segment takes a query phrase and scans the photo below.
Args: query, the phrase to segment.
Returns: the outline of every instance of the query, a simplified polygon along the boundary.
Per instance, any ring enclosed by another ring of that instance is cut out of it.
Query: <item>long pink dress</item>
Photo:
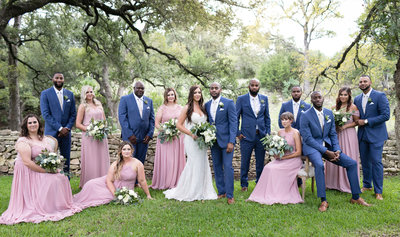
[[[302,165],[301,156],[295,158],[280,160],[277,159],[267,164],[264,168],[259,180],[256,185],[248,200],[264,204],[270,205],[278,203],[283,204],[291,204],[302,203],[303,201],[300,195],[297,183],[297,174]],[[293,134],[293,132],[289,133],[285,133],[284,129],[280,129],[281,135],[294,149],[293,152],[297,151],[296,150]]]
[[[155,155],[153,175],[151,189],[168,189],[176,187],[180,176],[186,164],[186,160],[184,150],[184,140],[182,135],[178,138],[177,138],[170,142],[165,142],[161,145],[160,139],[157,139]],[[162,112],[161,122],[163,123],[171,119],[174,119],[179,117],[182,107],[178,105],[171,107],[163,105],[159,108]]]
[[[97,206],[109,203],[114,199],[114,196],[107,187],[106,182],[106,175],[98,178],[93,179],[87,182],[81,191],[77,194],[73,196],[74,204],[78,206],[83,209],[94,206]],[[137,175],[135,171],[133,170],[131,165],[132,161],[125,164],[122,168],[120,174],[120,178],[114,181],[114,185],[116,189],[120,188],[125,187],[129,189],[134,189],[135,184]]]
[[[106,175],[110,166],[110,160],[109,153],[108,140],[109,139],[105,138],[101,141],[96,140],[91,137],[86,135],[86,132],[82,132],[81,153],[81,164],[80,185],[81,189],[85,183],[92,179],[100,177]],[[85,114],[83,120],[83,125],[88,126],[92,118],[95,120],[103,120],[103,112],[102,108],[96,107],[98,108],[90,108],[86,109]]]
[[[336,165],[330,162],[326,162],[325,166],[325,181],[327,189],[333,189],[338,190],[344,192],[351,193],[351,190],[347,175],[346,169],[342,167]],[[340,147],[343,153],[344,153],[357,162],[358,178],[360,175],[360,171],[359,148],[358,139],[356,130],[353,126],[352,128],[348,128],[338,133],[338,138]],[[355,116],[359,116],[359,110],[354,113]],[[353,123],[353,117],[346,123]]]
[[[73,204],[71,189],[68,178],[62,174],[42,173],[36,172],[25,166],[20,155],[21,154],[17,154],[17,158],[14,167],[14,173],[9,204],[8,209],[0,216],[0,224],[5,224],[10,225],[22,222],[29,222],[38,223],[44,221],[57,221],[72,215],[82,210]],[[33,161],[45,148],[50,151],[54,150],[46,137],[40,142],[34,142],[24,136],[18,139],[16,144],[21,143],[27,143],[31,148],[31,157]]]

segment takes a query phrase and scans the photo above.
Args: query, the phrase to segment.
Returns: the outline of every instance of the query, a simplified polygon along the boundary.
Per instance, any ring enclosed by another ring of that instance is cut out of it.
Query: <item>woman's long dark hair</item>
[[[353,102],[352,103],[351,89],[348,87],[342,87],[339,91],[336,101],[336,110],[339,110],[341,108],[342,104],[341,100],[340,99],[340,94],[344,91],[346,91],[348,95],[348,99],[347,103],[346,112],[349,111],[351,106]]]
[[[123,159],[122,150],[125,145],[129,145],[133,153],[134,149],[131,143],[127,141],[124,141],[119,145],[117,155],[118,158],[116,166],[114,172],[114,179],[116,180],[120,178],[120,173],[122,169],[123,165]]]
[[[43,124],[38,116],[34,114],[28,114],[23,120],[22,124],[21,125],[20,137],[25,137],[30,138],[29,133],[27,126],[28,124],[28,119],[33,117],[37,119],[39,127],[38,128],[38,136],[41,141],[43,139],[44,131]]]
[[[196,85],[190,87],[189,92],[187,106],[188,104],[187,114],[186,112],[187,118],[189,123],[192,122],[191,117],[194,111],[194,91],[198,88],[201,90],[200,86]],[[203,104],[204,102],[204,100],[202,95],[201,93],[201,97],[198,103],[199,103],[199,106],[204,115],[207,116],[207,113],[205,108]]]

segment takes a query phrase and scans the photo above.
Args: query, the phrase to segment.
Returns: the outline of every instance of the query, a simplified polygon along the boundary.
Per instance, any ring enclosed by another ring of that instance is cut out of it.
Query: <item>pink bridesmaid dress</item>
[[[303,202],[298,189],[297,180],[297,174],[302,165],[301,156],[295,158],[280,160],[277,159],[267,164],[264,168],[259,180],[256,185],[248,200],[264,204],[270,205],[278,203],[283,204],[294,204]],[[296,150],[293,136],[293,132],[289,133],[285,133],[284,129],[281,129],[281,136],[285,138],[289,145],[293,146],[295,152]]]
[[[81,147],[81,163],[80,186],[81,189],[89,180],[100,177],[106,175],[110,166],[110,161],[108,144],[108,140],[109,139],[105,138],[101,141],[96,140],[89,136],[86,136],[86,132],[82,132]],[[83,120],[83,125],[88,126],[92,118],[95,120],[103,120],[103,109],[98,107],[94,108],[89,107],[85,112]]]
[[[186,160],[184,150],[183,134],[179,138],[175,138],[174,141],[161,143],[159,139],[157,139],[155,155],[153,175],[151,189],[170,189],[176,187],[180,176],[185,166]],[[162,111],[162,117],[161,122],[163,123],[171,119],[174,119],[179,117],[182,107],[177,104],[171,108],[165,105],[161,105],[159,109],[163,110]]]
[[[106,175],[98,178],[93,179],[87,182],[81,191],[77,194],[73,196],[73,200],[75,205],[83,209],[94,206],[97,206],[109,203],[114,199],[114,196],[107,187],[106,182]],[[134,189],[135,184],[137,175],[135,171],[133,170],[131,164],[132,161],[125,164],[122,168],[120,174],[120,178],[114,181],[114,185],[116,189],[120,188],[125,187],[129,189]]]
[[[342,167],[336,165],[330,162],[326,162],[325,167],[325,181],[327,189],[333,189],[338,190],[344,192],[351,193],[351,190],[347,175],[346,169]],[[343,153],[344,153],[357,162],[358,178],[360,175],[359,144],[356,130],[353,126],[352,128],[348,128],[338,133],[338,138],[340,147]],[[359,116],[359,110],[354,113],[355,116]],[[346,123],[353,123],[353,117]]]
[[[58,173],[57,174],[36,172],[25,166],[20,155],[18,154],[15,162],[13,179],[10,200],[8,208],[0,217],[0,224],[5,224],[10,225],[22,222],[27,222],[38,223],[44,221],[57,221],[81,211],[81,209],[74,205],[69,180],[65,175]],[[40,142],[34,142],[24,137],[20,137],[16,143],[27,143],[31,148],[31,157],[33,161],[41,152],[42,150],[46,149],[50,151],[53,149],[49,141],[46,137]]]

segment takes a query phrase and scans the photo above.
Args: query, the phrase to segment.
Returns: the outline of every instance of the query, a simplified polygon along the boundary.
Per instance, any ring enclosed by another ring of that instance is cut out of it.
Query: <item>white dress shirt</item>
[[[61,110],[63,110],[63,89],[59,90],[55,88],[57,87],[54,86],[53,87],[55,91],[61,107]]]
[[[324,118],[323,109],[320,111],[318,111],[318,110],[314,108],[315,111],[319,120],[320,125],[322,130],[323,130],[324,126]]]
[[[368,102],[368,100],[372,91],[372,87],[371,90],[366,94],[363,93],[362,102],[362,106],[363,112],[365,115],[366,110],[366,106]]]
[[[260,110],[260,103],[258,94],[254,97],[250,95],[249,98],[250,96],[250,101],[251,107],[254,113],[255,117],[257,117]]]
[[[297,117],[300,105],[301,100],[300,100],[297,102],[296,102],[293,100],[292,99],[293,109],[294,121],[296,122]]]
[[[134,93],[133,95],[134,95],[139,111],[141,119],[142,118],[143,108],[143,102],[144,104],[143,99],[143,95],[141,98],[137,97]]]
[[[215,120],[216,114],[218,106],[221,96],[218,97],[218,98],[214,100],[213,98],[212,100],[210,108],[210,113],[213,120],[214,122]]]

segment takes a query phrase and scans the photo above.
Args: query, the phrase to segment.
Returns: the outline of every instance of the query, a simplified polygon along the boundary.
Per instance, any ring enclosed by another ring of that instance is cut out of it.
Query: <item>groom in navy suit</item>
[[[314,91],[311,95],[311,100],[313,107],[308,110],[302,115],[301,122],[300,131],[303,141],[303,151],[304,155],[308,156],[315,168],[315,172],[317,188],[317,194],[321,199],[321,206],[317,209],[321,212],[326,211],[329,205],[326,199],[324,165],[322,158],[325,158],[325,160],[346,168],[347,174],[351,189],[352,197],[349,202],[366,206],[370,206],[358,195],[361,193],[357,171],[357,163],[345,154],[341,152],[339,145],[335,128],[334,117],[332,111],[323,107],[323,103],[324,99],[322,95],[319,91]]]
[[[62,73],[55,73],[52,79],[54,86],[43,91],[42,92],[40,98],[40,103],[41,113],[45,121],[45,130],[44,134],[52,136],[57,139],[60,150],[60,154],[65,158],[64,169],[69,178],[70,164],[71,136],[71,129],[75,122],[76,116],[76,110],[74,96],[72,92],[66,89],[63,89],[64,77]]]
[[[139,81],[134,84],[134,93],[121,97],[118,112],[119,121],[121,126],[121,136],[123,141],[130,141],[134,148],[134,152],[133,156],[140,160],[144,164],[146,157],[149,142],[153,137],[155,122],[153,104],[152,100],[144,95],[144,86],[142,82]]]
[[[249,81],[249,93],[238,97],[236,104],[236,111],[238,118],[238,129],[237,136],[240,140],[241,160],[241,183],[242,191],[247,191],[248,187],[248,173],[252,151],[255,150],[256,168],[256,182],[257,182],[263,170],[264,166],[265,149],[260,140],[262,138],[267,134],[270,134],[270,124],[271,126],[268,104],[268,97],[264,95],[258,94],[260,87],[260,82],[256,78]],[[242,117],[241,124],[241,129],[239,129],[239,120],[240,116]]]
[[[233,100],[228,99],[221,96],[220,95],[222,89],[220,84],[214,81],[210,86],[210,93],[213,99],[204,104],[208,115],[208,119],[210,123],[216,126],[216,131],[217,141],[211,148],[211,153],[213,161],[213,165],[215,176],[216,184],[218,191],[218,198],[228,197],[227,204],[234,204],[234,199],[233,195],[234,187],[234,171],[232,165],[233,154],[237,128],[237,120],[235,106]]]
[[[376,199],[383,200],[382,194],[383,188],[383,173],[382,154],[384,142],[388,139],[388,135],[385,122],[390,119],[390,109],[388,100],[386,96],[383,92],[376,91],[371,88],[371,78],[367,75],[362,75],[359,80],[359,88],[364,92],[355,98],[354,102],[360,112],[360,119],[356,122],[359,126],[358,131],[359,147],[363,173],[363,186],[362,191],[368,190],[372,190],[372,183],[373,181]]]
[[[285,112],[291,112],[294,116],[294,120],[291,126],[296,129],[300,131],[300,123],[301,115],[307,110],[312,106],[302,100],[301,101],[302,91],[302,90],[300,86],[293,86],[291,90],[291,92],[292,100],[283,103],[280,110],[278,118],[278,124],[280,128],[283,128],[280,118],[281,114]]]

